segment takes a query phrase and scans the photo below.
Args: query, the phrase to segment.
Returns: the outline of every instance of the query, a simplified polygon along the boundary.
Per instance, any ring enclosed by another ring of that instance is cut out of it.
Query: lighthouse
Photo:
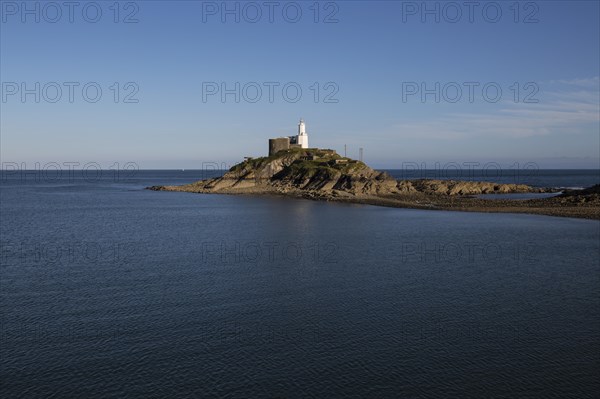
[[[282,150],[287,150],[291,148],[301,148],[305,149],[309,148],[308,141],[308,136],[306,130],[304,119],[300,119],[298,127],[297,135],[280,137],[278,138],[269,139],[269,156],[271,156]]]
[[[302,148],[308,148],[308,135],[306,134],[306,130],[304,120],[301,118],[298,127],[297,144]]]

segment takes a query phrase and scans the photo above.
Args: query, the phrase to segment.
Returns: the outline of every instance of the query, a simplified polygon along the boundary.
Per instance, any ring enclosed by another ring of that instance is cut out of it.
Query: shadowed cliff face
[[[374,170],[362,162],[342,157],[332,150],[310,149],[290,149],[271,156],[247,160],[234,166],[222,177],[198,182],[183,186],[170,186],[156,189],[179,191],[222,193],[249,193],[272,192],[282,193],[303,192],[321,196],[384,196],[417,193],[440,195],[470,195],[486,193],[501,193],[534,192],[541,190],[522,185],[481,182],[432,180],[397,181],[386,173]]]

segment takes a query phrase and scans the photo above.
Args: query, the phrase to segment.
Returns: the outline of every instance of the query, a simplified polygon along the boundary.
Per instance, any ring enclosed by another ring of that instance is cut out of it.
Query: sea
[[[254,196],[234,196],[148,191],[145,186],[182,184],[223,173],[191,170],[137,170],[132,173],[85,171],[62,173],[3,171],[0,175],[0,397],[118,398],[210,397],[271,398],[321,397],[460,398],[506,397],[593,398],[600,392],[599,366],[600,342],[600,221],[533,215],[427,211]],[[542,170],[535,176],[498,176],[496,181],[551,187],[585,187],[600,183],[598,170]],[[490,181],[487,170],[466,177]],[[389,171],[391,175],[402,179],[407,171]]]
[[[535,187],[577,189],[586,188],[600,183],[600,169],[543,169],[523,167],[516,169],[504,168],[470,169],[456,165],[453,169],[452,164],[448,164],[436,169],[409,169],[411,168],[384,170],[398,180],[428,179],[475,181],[487,181],[505,184],[523,184]]]

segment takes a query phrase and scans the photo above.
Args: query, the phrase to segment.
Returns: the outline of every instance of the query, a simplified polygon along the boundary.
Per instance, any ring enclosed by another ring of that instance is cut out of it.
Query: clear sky
[[[19,2],[2,1],[0,78],[2,82],[1,125],[1,162],[24,162],[32,169],[35,162],[96,162],[105,167],[117,163],[135,162],[142,168],[201,168],[204,162],[235,164],[244,156],[265,155],[268,138],[295,134],[299,117],[305,118],[311,146],[343,150],[346,143],[349,156],[356,157],[361,146],[367,163],[378,168],[400,168],[404,162],[418,162],[433,167],[435,162],[498,162],[505,165],[535,162],[542,168],[598,168],[600,148],[600,10],[598,1],[464,2],[348,1],[328,2],[227,2],[175,1],[100,2]]]

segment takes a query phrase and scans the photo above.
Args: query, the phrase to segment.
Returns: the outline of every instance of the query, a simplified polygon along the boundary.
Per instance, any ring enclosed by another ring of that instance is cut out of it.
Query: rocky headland
[[[318,200],[346,202],[395,207],[440,210],[529,213],[582,218],[600,219],[600,185],[584,190],[570,190],[554,197],[522,200],[476,198],[482,194],[541,193],[554,192],[548,188],[537,188],[520,184],[501,184],[488,182],[422,179],[416,180],[396,180],[387,173],[374,170],[362,162],[341,156],[332,150],[291,148],[267,157],[249,159],[234,166],[221,177],[204,180],[181,186],[152,186],[147,189],[159,191],[174,191],[198,193],[277,195]]]

